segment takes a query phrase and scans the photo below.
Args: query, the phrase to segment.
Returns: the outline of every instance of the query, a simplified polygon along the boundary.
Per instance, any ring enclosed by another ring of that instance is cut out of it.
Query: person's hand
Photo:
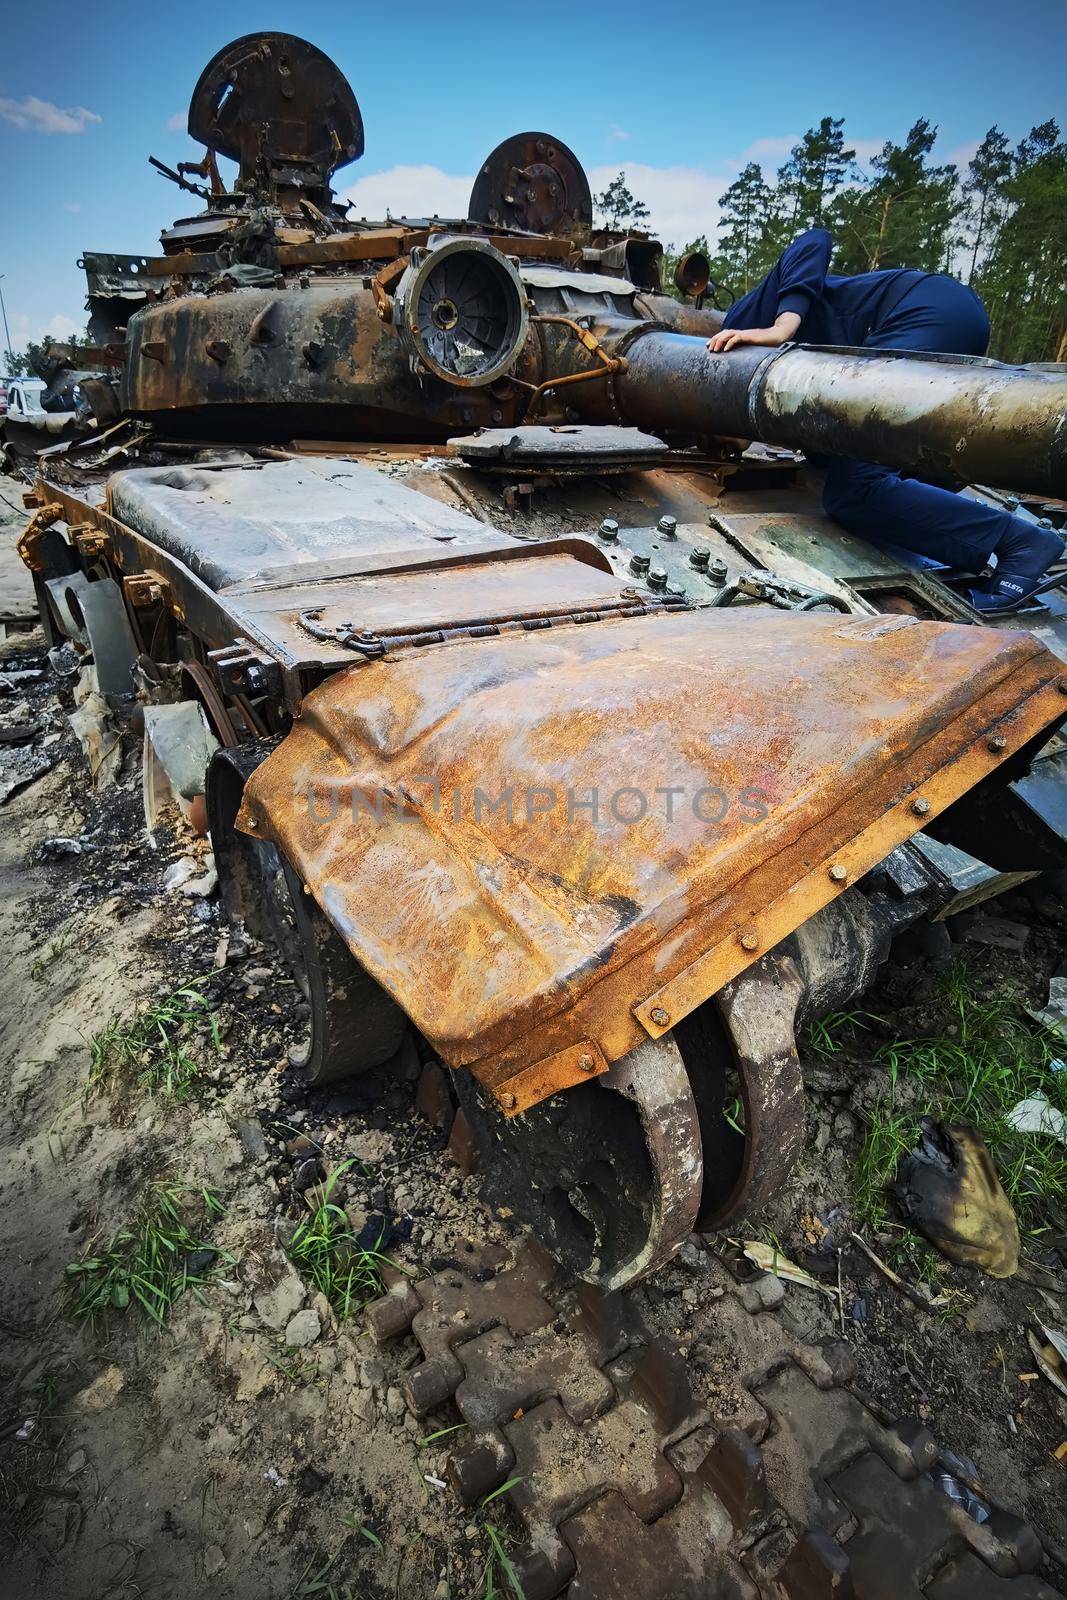
[[[726,352],[738,346],[747,345],[777,347],[785,341],[779,331],[774,327],[766,328],[722,330],[711,337],[707,342],[709,351],[713,353]]]
[[[748,329],[722,329],[707,341],[707,348],[713,353],[727,352],[737,346],[750,345],[777,348],[791,339],[799,328],[801,319],[796,313],[782,312],[771,327]]]

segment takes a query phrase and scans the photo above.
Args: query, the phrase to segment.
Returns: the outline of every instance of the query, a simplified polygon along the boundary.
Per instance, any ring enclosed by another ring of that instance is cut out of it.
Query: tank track
[[[820,1350],[792,1343],[774,1323],[784,1348],[744,1376],[741,1417],[715,1420],[693,1394],[683,1354],[644,1325],[630,1295],[605,1295],[585,1284],[563,1281],[541,1248],[528,1240],[514,1255],[492,1250],[416,1282],[399,1278],[366,1315],[378,1343],[412,1333],[424,1357],[402,1379],[406,1402],[421,1417],[451,1400],[468,1426],[449,1457],[448,1479],[464,1504],[475,1508],[497,1486],[514,1479],[505,1496],[523,1536],[512,1558],[528,1600],[835,1600],[1059,1600],[1065,1597],[1035,1576],[1042,1548],[1029,1524],[1001,1509],[980,1526],[934,1485],[939,1446],[920,1423],[886,1424],[850,1386],[851,1360],[843,1344]]]

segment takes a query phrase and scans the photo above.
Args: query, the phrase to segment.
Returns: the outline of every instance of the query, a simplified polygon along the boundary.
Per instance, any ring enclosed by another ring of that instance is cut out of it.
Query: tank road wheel
[[[619,1288],[665,1263],[693,1229],[699,1209],[702,1177],[701,1143],[697,1108],[679,1050],[670,1036],[642,1044],[593,1081],[567,1089],[512,1120],[505,1119],[486,1090],[466,1070],[455,1073],[456,1089],[475,1137],[486,1154],[492,1188],[567,1271],[606,1290]]]
[[[273,844],[238,833],[234,826],[246,780],[269,751],[262,745],[217,750],[208,771],[207,810],[224,909],[229,919],[242,921],[253,936],[274,944],[288,965],[310,1008],[310,1031],[302,1072],[311,1086],[331,1083],[380,1065],[397,1051],[408,1026],[406,1016],[388,994],[358,963]]]
[[[795,963],[788,957],[768,955],[740,975],[673,1029],[698,1108],[704,1163],[704,1188],[697,1225],[699,1231],[715,1231],[764,1205],[785,1183],[804,1143],[805,1099],[795,1040],[796,1011],[805,993],[805,983]]]

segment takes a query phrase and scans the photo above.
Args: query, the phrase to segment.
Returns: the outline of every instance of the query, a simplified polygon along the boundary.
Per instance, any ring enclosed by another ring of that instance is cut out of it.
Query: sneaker
[[[1013,609],[1037,590],[1044,582],[1044,574],[1039,574],[1035,577],[1020,577],[1006,573],[999,578],[995,576],[983,588],[970,590],[967,596],[971,605],[980,612],[989,613]]]
[[[1059,533],[1013,516],[1010,520],[1008,529],[995,548],[997,563],[995,572],[987,582],[969,592],[970,603],[981,612],[993,612],[1015,607],[1035,592],[1048,570],[1063,555],[1066,545]]]

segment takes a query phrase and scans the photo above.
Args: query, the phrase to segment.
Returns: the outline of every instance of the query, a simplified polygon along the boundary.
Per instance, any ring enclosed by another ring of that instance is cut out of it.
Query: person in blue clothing
[[[726,352],[740,345],[777,347],[787,342],[983,355],[989,339],[989,320],[975,292],[951,276],[910,269],[883,270],[844,277],[828,272],[833,244],[829,231],[817,227],[803,234],[787,248],[764,280],[730,307],[721,330],[707,342],[712,352]],[[822,502],[827,513],[849,530],[877,544],[894,545],[977,575],[996,557],[995,573],[970,591],[971,602],[982,611],[996,611],[1018,603],[1034,589],[1065,548],[1060,536],[999,508],[987,506],[944,487],[867,462],[837,458],[827,466]]]

